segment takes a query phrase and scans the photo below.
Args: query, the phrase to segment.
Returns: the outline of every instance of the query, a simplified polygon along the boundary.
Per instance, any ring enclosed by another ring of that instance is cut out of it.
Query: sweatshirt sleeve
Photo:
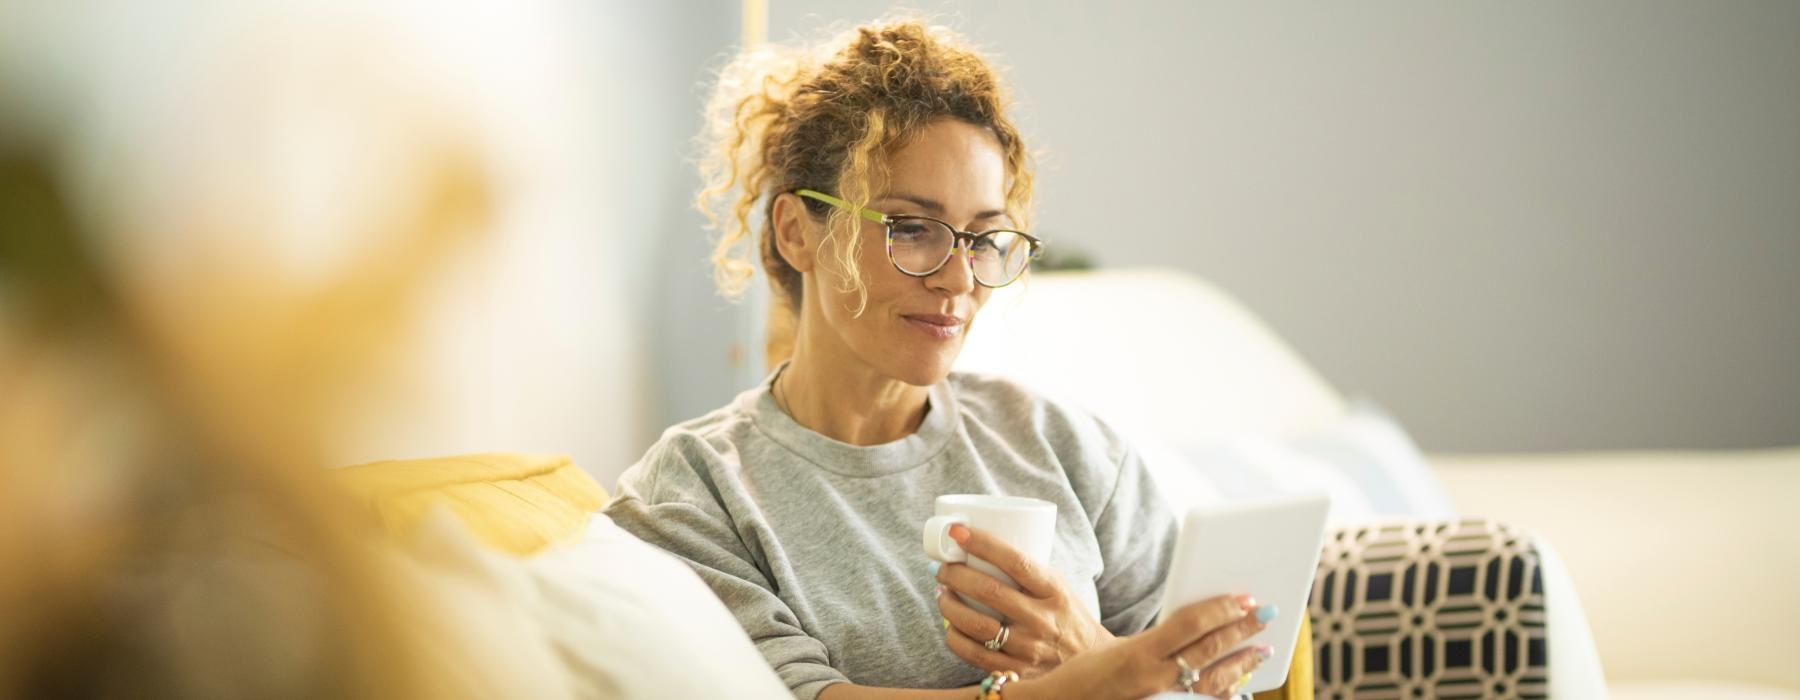
[[[676,555],[690,565],[729,609],[760,652],[798,699],[811,700],[826,686],[849,679],[831,666],[826,645],[808,634],[792,610],[777,595],[765,566],[759,562],[754,538],[748,541],[720,499],[718,486],[710,483],[714,475],[731,473],[726,469],[710,469],[709,460],[721,457],[701,444],[684,446],[666,441],[650,451],[645,460],[621,477],[618,496],[606,506],[605,512],[620,526],[645,541]],[[703,672],[705,660],[695,660],[697,672]]]
[[[1172,557],[1177,523],[1163,500],[1155,491],[1155,484],[1138,452],[1126,445],[1115,443],[1114,455],[1118,470],[1111,494],[1095,520],[1095,532],[1105,567],[1097,582],[1103,625],[1114,634],[1122,636],[1139,632],[1154,624]]]

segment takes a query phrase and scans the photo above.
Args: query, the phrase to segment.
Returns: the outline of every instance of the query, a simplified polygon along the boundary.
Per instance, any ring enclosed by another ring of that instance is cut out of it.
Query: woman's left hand
[[[1077,654],[1115,638],[1094,618],[1082,603],[1073,596],[1053,569],[1034,561],[995,536],[958,524],[950,527],[950,536],[969,555],[991,563],[1018,583],[1020,590],[1015,590],[994,577],[963,564],[943,564],[935,577],[944,585],[937,598],[942,615],[949,624],[944,634],[950,651],[976,667],[990,671],[1014,671],[1027,678],[1046,673]],[[1006,616],[1009,630],[1004,644],[995,652],[984,645],[998,636],[1001,622],[965,604],[954,593],[960,593]]]

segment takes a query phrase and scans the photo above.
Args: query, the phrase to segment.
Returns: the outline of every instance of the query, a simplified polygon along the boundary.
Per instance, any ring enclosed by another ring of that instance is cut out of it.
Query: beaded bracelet
[[[987,678],[983,680],[980,686],[976,700],[1002,700],[1001,690],[1008,683],[1019,679],[1018,673],[1011,671],[993,671]]]

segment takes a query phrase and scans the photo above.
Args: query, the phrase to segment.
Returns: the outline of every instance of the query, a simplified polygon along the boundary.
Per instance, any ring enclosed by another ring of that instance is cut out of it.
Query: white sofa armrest
[[[1548,539],[1540,535],[1533,535],[1533,542],[1542,569],[1545,597],[1545,617],[1549,622],[1546,628],[1550,669],[1549,698],[1590,698],[1594,700],[1605,700],[1609,697],[1604,669],[1580,596],[1560,555]]]
[[[1800,639],[1793,634],[1800,617],[1800,530],[1784,520],[1800,487],[1800,449],[1754,451],[1434,456],[1432,462],[1464,515],[1498,518],[1533,532],[1555,544],[1586,613],[1609,683],[1667,681],[1722,681],[1800,690]]]

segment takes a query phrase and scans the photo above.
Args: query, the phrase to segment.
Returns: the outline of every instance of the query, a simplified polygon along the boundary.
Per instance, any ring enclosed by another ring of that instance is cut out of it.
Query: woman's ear
[[[791,267],[803,274],[812,272],[815,266],[816,245],[809,243],[810,235],[815,224],[800,197],[790,193],[778,194],[771,211],[771,218],[778,251]]]

